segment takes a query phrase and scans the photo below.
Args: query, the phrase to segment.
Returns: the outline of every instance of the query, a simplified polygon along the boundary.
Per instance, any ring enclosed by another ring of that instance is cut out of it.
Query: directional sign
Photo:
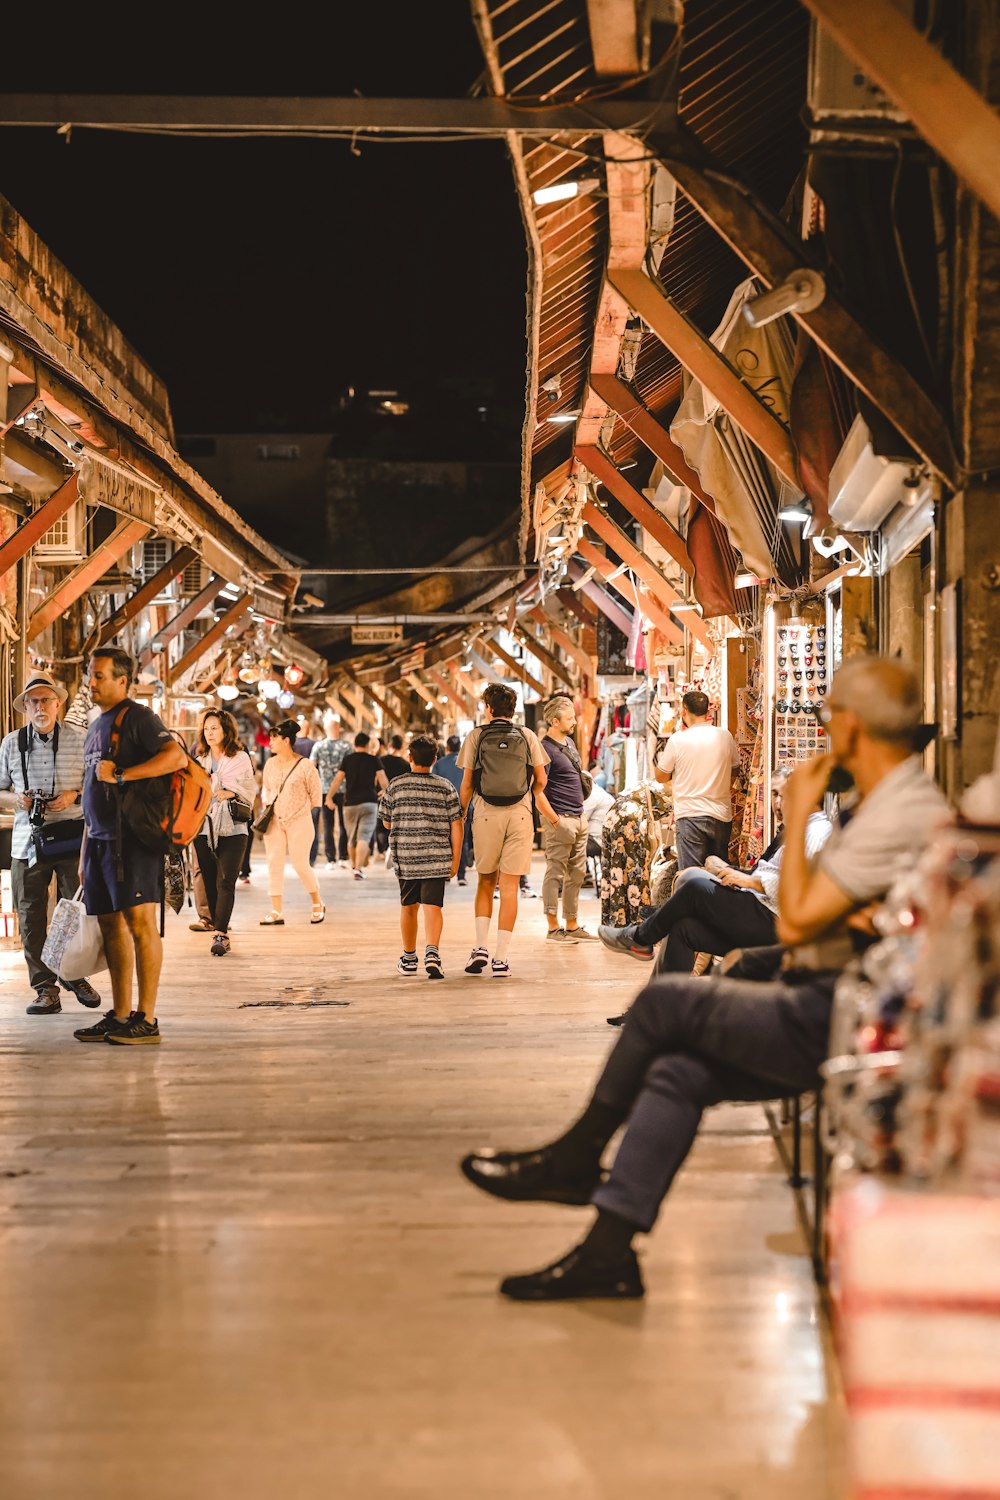
[[[403,637],[403,625],[374,625],[370,626],[354,625],[351,630],[352,644],[371,644],[394,643],[402,641]]]

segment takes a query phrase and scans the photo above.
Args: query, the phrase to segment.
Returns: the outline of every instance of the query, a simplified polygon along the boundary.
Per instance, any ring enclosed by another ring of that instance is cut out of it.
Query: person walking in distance
[[[418,912],[423,911],[425,942],[425,971],[430,979],[444,978],[439,948],[443,925],[443,905],[446,880],[454,877],[458,867],[464,833],[464,821],[457,790],[444,779],[430,774],[437,746],[429,736],[415,736],[409,747],[409,773],[393,778],[381,802],[380,819],[389,833],[393,861],[400,884],[402,954],[397,964],[398,973],[416,975]]]
[[[328,799],[334,777],[351,749],[350,741],[340,737],[340,719],[335,715],[327,715],[323,722],[325,737],[314,744],[310,756],[319,773],[323,804],[321,811],[325,853],[328,869],[335,869],[338,858],[338,836],[340,843],[339,859],[347,860],[347,842],[343,819],[343,792],[331,803]],[[339,820],[339,834],[335,820]]]
[[[403,753],[404,744],[403,737],[398,733],[391,736],[387,748],[379,756],[380,764],[390,785],[394,779],[409,773],[411,765]],[[384,856],[386,867],[392,869],[392,853],[387,832],[380,815],[377,824],[375,846]],[[372,848],[370,843],[370,852],[374,852]]]
[[[101,712],[88,730],[84,752],[85,774],[82,800],[85,823],[80,870],[87,912],[98,917],[112,984],[113,1008],[95,1025],[74,1032],[78,1041],[129,1045],[160,1044],[160,1032],[155,1013],[163,950],[156,912],[163,893],[163,855],[141,845],[119,815],[122,785],[170,775],[186,766],[186,753],[152,710],[128,697],[135,663],[120,648],[99,648],[90,658],[88,680],[93,703]],[[138,1007],[132,1010],[133,975],[138,984]]]
[[[225,956],[230,950],[229,924],[234,904],[236,882],[246,846],[246,821],[237,821],[232,814],[232,802],[236,799],[253,806],[257,788],[252,762],[240,742],[236,721],[227,710],[209,709],[203,715],[194,754],[212,778],[212,800],[207,820],[195,841],[195,851],[204,886],[213,935],[210,951],[213,956]]]
[[[375,829],[378,811],[378,794],[388,786],[388,779],[378,760],[371,752],[371,740],[365,732],[359,732],[354,739],[354,751],[348,755],[334,777],[326,802],[332,807],[342,785],[344,789],[344,815],[348,839],[348,852],[355,880],[363,879],[370,852],[369,845]]]
[[[483,694],[486,723],[473,729],[462,744],[457,763],[463,774],[460,794],[463,813],[473,805],[473,844],[478,877],[475,904],[476,942],[464,972],[478,976],[490,962],[488,939],[494,892],[499,882],[500,891],[497,944],[490,971],[495,978],[509,976],[508,954],[517,913],[519,877],[530,870],[533,841],[532,792],[541,816],[552,822],[556,816],[545,795],[547,755],[533,731],[512,724],[517,701],[515,691],[504,684],[490,683]]]
[[[300,727],[294,719],[286,719],[274,727],[270,739],[271,756],[265,765],[262,779],[261,800],[263,807],[273,806],[273,814],[264,835],[271,912],[259,921],[262,926],[284,925],[283,890],[286,857],[290,859],[311,900],[310,922],[317,925],[325,919],[325,907],[321,900],[315,874],[308,861],[313,837],[312,809],[319,806],[321,801],[319,776],[314,762],[296,754],[294,746]]]
[[[586,872],[588,825],[583,813],[584,795],[583,770],[579,754],[570,737],[576,726],[576,716],[572,699],[559,694],[546,704],[544,710],[546,733],[541,743],[549,759],[545,794],[555,817],[542,817],[542,846],[546,860],[542,891],[548,930],[548,940],[565,943],[594,937],[578,924],[579,895]],[[563,923],[559,922],[560,896],[562,901]]]
[[[0,745],[0,790],[10,794],[14,809],[11,851],[12,892],[33,996],[26,1009],[29,1016],[61,1012],[60,983],[88,1008],[98,1008],[101,997],[88,980],[60,981],[41,957],[47,933],[49,892],[54,877],[59,897],[70,899],[76,892],[79,853],[70,851],[55,859],[41,856],[34,837],[37,828],[57,828],[59,823],[79,819],[78,803],[83,784],[85,730],[59,721],[59,711],[67,696],[65,687],[46,672],[32,672],[23,691],[14,698],[14,711],[25,715],[26,725],[6,736]]]
[[[684,729],[671,736],[656,766],[656,779],[671,786],[676,827],[675,842],[678,870],[704,865],[707,858],[713,855],[727,861],[732,827],[731,787],[739,772],[739,757],[735,741],[729,732],[710,724],[708,696],[699,690],[683,694],[681,716]]]

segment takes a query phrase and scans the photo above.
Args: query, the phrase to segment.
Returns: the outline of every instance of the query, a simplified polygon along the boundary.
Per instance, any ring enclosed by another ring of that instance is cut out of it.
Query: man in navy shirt
[[[541,742],[550,759],[546,793],[554,818],[543,818],[542,843],[546,864],[542,893],[550,942],[573,943],[595,937],[578,923],[578,901],[586,871],[588,824],[583,815],[584,795],[579,752],[569,737],[577,725],[573,700],[560,694],[545,705],[546,735]],[[563,925],[559,921],[560,896],[562,901]]]
[[[102,712],[89,728],[84,749],[83,807],[85,830],[80,872],[87,912],[99,919],[111,976],[113,1008],[94,1026],[74,1032],[79,1041],[136,1045],[159,1043],[160,1033],[154,1016],[162,956],[156,908],[161,898],[163,882],[163,855],[145,848],[124,825],[119,829],[118,808],[122,784],[169,775],[186,764],[185,752],[153,711],[127,697],[133,670],[133,659],[119,648],[101,648],[91,656],[88,679],[94,705]],[[115,756],[110,758],[115,721],[124,706]],[[138,1009],[132,1010],[133,968],[138,979]]]

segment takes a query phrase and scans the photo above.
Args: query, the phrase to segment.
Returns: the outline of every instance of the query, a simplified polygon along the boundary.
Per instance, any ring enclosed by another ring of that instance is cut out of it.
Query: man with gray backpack
[[[517,701],[515,692],[504,684],[490,683],[482,693],[487,722],[473,729],[463,742],[456,765],[463,772],[460,794],[463,813],[473,804],[472,836],[478,879],[475,906],[476,942],[464,972],[480,975],[490,962],[488,936],[495,889],[499,880],[500,894],[497,943],[491,965],[492,977],[509,976],[508,952],[517,913],[519,877],[530,872],[533,843],[532,794],[541,815],[551,821],[556,817],[545,796],[547,755],[533,731],[512,724]]]

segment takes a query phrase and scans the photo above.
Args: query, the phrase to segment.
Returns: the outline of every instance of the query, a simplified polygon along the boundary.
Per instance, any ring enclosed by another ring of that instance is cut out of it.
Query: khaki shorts
[[[477,873],[486,874],[498,872],[519,876],[530,874],[534,831],[530,806],[519,804],[509,807],[496,807],[475,798],[472,827],[473,845]]]

